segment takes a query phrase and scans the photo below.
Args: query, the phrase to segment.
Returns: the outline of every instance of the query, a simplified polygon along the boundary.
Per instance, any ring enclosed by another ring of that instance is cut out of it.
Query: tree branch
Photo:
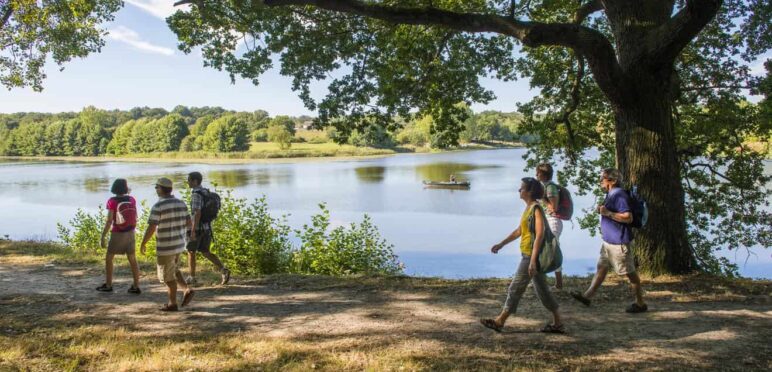
[[[10,18],[13,12],[13,7],[11,7],[10,3],[7,5],[8,7],[5,12],[0,19],[0,29],[2,29],[6,24]]]
[[[525,22],[498,15],[470,13],[460,13],[433,8],[411,8],[370,4],[355,0],[264,0],[264,5],[271,6],[312,5],[326,10],[363,16],[397,24],[424,25],[436,25],[460,31],[476,33],[496,33],[515,37],[528,47],[535,47],[552,45],[570,48],[586,58],[595,79],[601,89],[612,101],[617,97],[622,97],[622,88],[618,82],[622,80],[622,72],[611,44],[605,36],[596,30],[576,24],[556,23]]]
[[[573,23],[577,24],[581,24],[588,16],[594,13],[603,9],[603,5],[601,0],[591,0],[590,2],[586,3],[578,8],[575,14],[574,13]]]
[[[643,41],[648,55],[647,58],[652,58],[665,65],[670,65],[680,53],[694,38],[714,17],[723,3],[723,0],[687,0],[685,6],[673,17],[668,21],[650,32]]]

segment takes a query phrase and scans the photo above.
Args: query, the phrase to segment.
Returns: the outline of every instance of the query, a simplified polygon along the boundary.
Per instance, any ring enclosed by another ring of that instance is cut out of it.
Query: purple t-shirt
[[[630,225],[618,222],[608,217],[601,216],[601,232],[603,241],[610,244],[628,244],[633,238],[633,233]],[[603,205],[611,212],[617,213],[632,212],[627,192],[621,188],[613,188],[607,195]]]

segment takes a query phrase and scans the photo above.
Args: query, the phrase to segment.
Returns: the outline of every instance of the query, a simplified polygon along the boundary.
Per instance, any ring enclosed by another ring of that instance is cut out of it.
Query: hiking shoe
[[[112,286],[108,286],[106,283],[96,288],[97,291],[104,292],[112,292],[113,290]]]
[[[141,292],[140,288],[133,285],[128,289],[128,293],[136,294],[140,294]]]
[[[197,284],[197,281],[195,277],[189,276],[185,279],[186,284],[189,285],[193,285]]]
[[[580,302],[586,306],[590,306],[591,302],[591,300],[587,298],[581,293],[577,291],[574,291],[569,294],[574,298],[574,299]]]
[[[632,303],[625,311],[628,313],[639,313],[646,312],[648,309],[647,305],[645,304],[641,306],[636,303]]]
[[[231,273],[230,274],[230,270],[224,267],[221,273],[221,285],[225,285],[229,282]]]

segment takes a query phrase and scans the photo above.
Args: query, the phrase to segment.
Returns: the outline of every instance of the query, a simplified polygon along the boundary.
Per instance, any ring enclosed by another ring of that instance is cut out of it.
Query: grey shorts
[[[107,249],[107,253],[116,255],[120,254],[135,255],[135,233],[132,229],[132,231],[120,232],[111,232]]]
[[[190,234],[188,234],[188,242],[186,248],[188,252],[196,252],[209,253],[212,240],[212,234],[211,230],[198,230],[196,236],[196,240],[190,240]]]
[[[634,261],[634,255],[628,244],[624,244],[618,245],[602,242],[602,245],[598,262],[598,265],[608,268],[611,267],[617,274],[622,275],[632,274],[636,272]]]

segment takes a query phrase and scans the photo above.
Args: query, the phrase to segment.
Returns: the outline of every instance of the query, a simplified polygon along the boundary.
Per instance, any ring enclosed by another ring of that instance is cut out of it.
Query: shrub
[[[393,246],[382,239],[378,230],[373,224],[370,217],[366,215],[360,224],[352,223],[347,227],[338,227],[327,233],[330,223],[330,214],[324,203],[320,205],[321,213],[312,216],[312,225],[304,225],[302,230],[296,231],[302,242],[300,249],[293,253],[292,262],[292,271],[298,273],[332,275],[339,276],[359,273],[370,274],[382,274],[391,275],[401,273],[402,268],[393,252]]]
[[[106,217],[105,210],[100,206],[98,210],[95,214],[88,213],[82,209],[78,209],[74,218],[69,221],[69,228],[59,222],[57,225],[58,237],[67,247],[77,253],[86,254],[103,254],[105,250],[101,248],[100,244],[102,227]]]

